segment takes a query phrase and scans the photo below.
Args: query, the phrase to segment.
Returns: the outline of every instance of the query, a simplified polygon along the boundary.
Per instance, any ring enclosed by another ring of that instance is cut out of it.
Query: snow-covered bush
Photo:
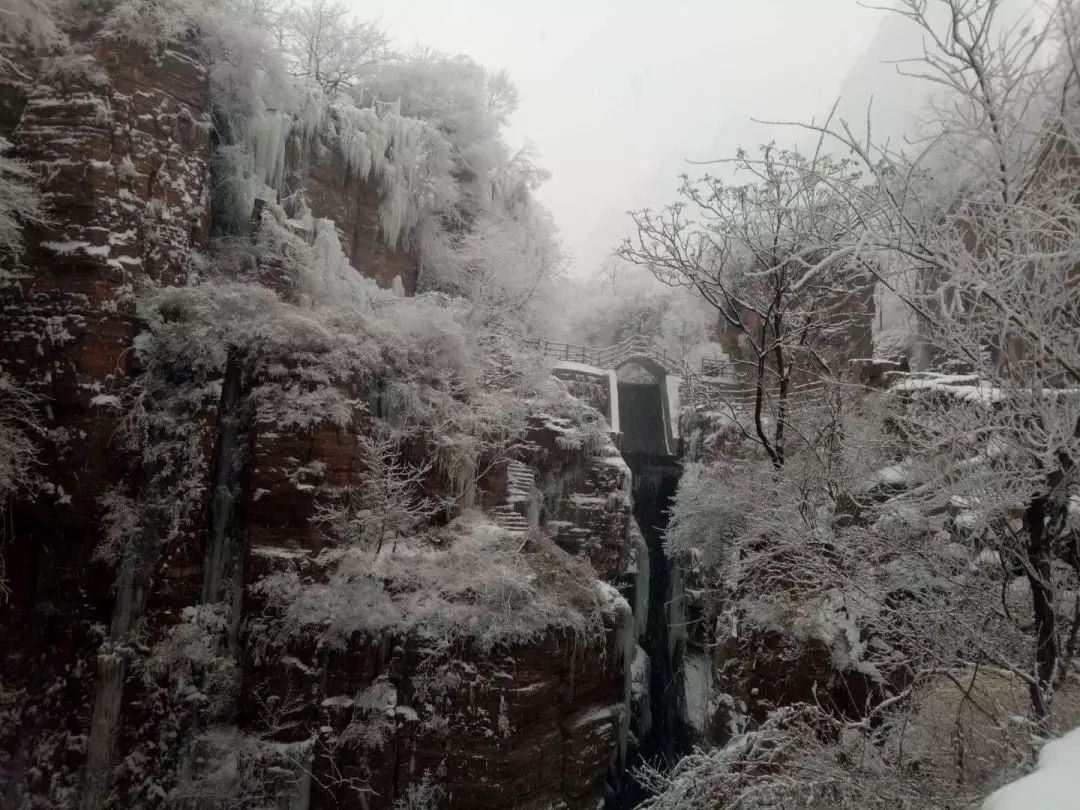
[[[681,810],[692,807],[713,810],[778,810],[797,806],[814,810],[914,810],[926,806],[916,803],[918,792],[906,790],[903,780],[891,778],[862,728],[845,729],[812,705],[799,704],[777,709],[755,729],[743,731],[722,747],[695,751],[680,760],[668,773],[647,766],[638,773],[638,778],[654,795],[641,805],[649,810]]]
[[[655,795],[642,805],[650,810],[680,810],[693,807],[714,810],[775,810],[797,807],[813,810],[949,810],[977,806],[979,786],[962,779],[939,783],[927,778],[926,766],[961,765],[966,753],[960,747],[939,755],[956,757],[953,763],[925,763],[905,752],[901,739],[915,721],[902,717],[890,720],[884,712],[873,713],[862,721],[839,721],[812,704],[799,704],[775,710],[757,728],[740,730],[727,745],[709,750],[695,750],[666,773],[647,766],[637,776]],[[1038,772],[997,792],[981,806],[986,810],[1029,810],[1073,807],[1065,801],[1076,796],[1068,791],[1075,781],[1066,765],[1075,748],[1074,733],[1045,747]],[[931,732],[946,748],[963,732],[955,713],[945,709],[936,716]]]
[[[42,66],[42,81],[62,87],[73,84],[88,84],[95,87],[107,87],[110,82],[108,75],[100,61],[90,54],[75,51],[44,60]]]
[[[445,792],[431,776],[430,773],[425,772],[423,779],[409,785],[404,795],[395,801],[394,810],[435,810],[443,799]]]
[[[6,51],[9,46],[28,45],[33,48],[46,49],[61,47],[67,43],[67,36],[62,32],[64,4],[58,0],[7,0],[0,12],[0,64],[13,66],[7,57]]]
[[[102,531],[102,538],[94,554],[95,558],[115,568],[132,556],[138,536],[143,529],[140,523],[140,511],[134,500],[119,487],[112,487],[100,496],[98,500],[103,510],[100,523]]]
[[[0,372],[0,512],[4,509],[12,495],[26,487],[32,487],[35,479],[34,468],[37,458],[37,448],[34,439],[43,431],[36,413],[39,398],[20,386],[7,374]]]
[[[226,720],[235,707],[234,703],[240,684],[237,660],[228,653],[227,645],[229,606],[223,603],[194,605],[183,609],[178,623],[169,628],[164,637],[154,645],[142,666],[143,678],[149,683],[166,685],[170,692],[190,706],[197,705],[203,720]]]
[[[150,51],[156,51],[168,45],[185,41],[193,34],[210,7],[208,0],[120,0],[108,11],[104,26],[105,32],[133,43]]]
[[[297,800],[305,778],[310,772],[314,743],[310,740],[295,742],[274,742],[239,733],[234,727],[219,726],[207,729],[188,743],[183,751],[176,783],[164,792],[167,806],[185,810],[240,810],[251,807],[279,807]],[[156,802],[163,798],[159,793],[151,797]]]
[[[324,552],[315,562],[327,570],[326,582],[313,584],[290,572],[263,578],[254,588],[279,617],[271,626],[257,628],[262,642],[274,645],[314,633],[327,645],[343,646],[356,634],[370,638],[385,633],[417,633],[420,637],[472,644],[482,652],[497,646],[533,643],[550,632],[563,632],[585,644],[597,641],[621,607],[607,596],[588,567],[541,538],[522,549],[521,541],[490,522],[482,513],[471,512],[462,516],[429,538],[402,539],[394,546],[384,546],[373,561],[370,552],[350,548]]]
[[[15,495],[31,493],[38,487],[39,479],[35,469],[38,458],[38,440],[44,432],[37,410],[38,397],[16,384],[10,376],[0,370],[0,603],[6,593],[6,570],[4,565],[2,549],[7,523],[5,516],[9,503]]]
[[[371,550],[377,557],[386,542],[420,535],[427,520],[438,508],[422,491],[423,480],[430,468],[413,465],[404,460],[401,437],[388,434],[376,439],[361,433],[357,441],[357,456],[360,478],[358,485],[350,488],[341,497],[330,503],[321,505],[313,521],[324,528],[333,540],[345,546]]]
[[[425,288],[442,290],[466,297],[473,303],[472,320],[478,328],[501,333],[512,332],[528,335],[549,335],[553,327],[550,318],[554,305],[554,286],[562,277],[565,261],[550,214],[530,202],[514,212],[498,207],[480,213],[468,229],[445,229],[432,225],[422,233],[419,245],[423,264],[422,282]]]
[[[4,155],[11,147],[10,143],[0,136],[0,257],[9,260],[22,246],[22,228],[27,222],[42,222],[45,217],[40,198],[35,188],[34,179],[27,168],[19,162]],[[0,283],[4,280],[4,271],[0,269]]]

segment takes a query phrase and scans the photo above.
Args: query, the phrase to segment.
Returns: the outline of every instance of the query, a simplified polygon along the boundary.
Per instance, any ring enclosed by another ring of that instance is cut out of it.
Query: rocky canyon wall
[[[243,239],[264,249],[254,270],[237,270],[206,292],[222,265],[211,237],[214,138],[206,69],[193,48],[176,46],[152,54],[100,35],[79,43],[78,55],[47,60],[12,97],[23,100],[11,138],[45,194],[49,223],[29,228],[20,261],[0,271],[0,365],[39,400],[42,490],[13,504],[5,519],[4,556],[10,592],[0,608],[0,803],[14,807],[250,806],[383,808],[408,799],[454,808],[596,807],[620,772],[626,737],[633,620],[621,595],[633,557],[629,472],[588,408],[539,397],[527,404],[529,432],[519,443],[471,461],[478,492],[465,496],[454,470],[426,469],[422,487],[438,508],[424,528],[425,544],[384,551],[341,547],[318,521],[326,506],[372,483],[372,416],[388,409],[389,389],[439,397],[435,361],[385,333],[335,321],[298,295],[288,262],[266,258],[273,239],[305,251],[319,236],[284,218],[272,199]],[[377,227],[377,191],[349,176],[325,153],[308,163],[302,186],[312,215],[334,219],[351,272],[415,290],[416,258],[386,247]],[[507,408],[521,397],[494,384],[478,384],[454,412]],[[441,437],[420,432],[411,454],[431,451]],[[437,321],[443,304],[423,304]],[[484,581],[508,589],[492,596]]]

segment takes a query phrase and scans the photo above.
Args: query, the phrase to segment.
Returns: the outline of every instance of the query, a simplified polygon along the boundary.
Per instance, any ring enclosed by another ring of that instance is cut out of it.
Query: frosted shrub
[[[697,750],[680,760],[669,773],[645,766],[637,776],[655,795],[641,806],[649,810],[682,810],[695,807],[710,810],[780,810],[797,807],[813,810],[920,810],[930,806],[916,781],[889,770],[875,747],[873,735],[864,725],[839,723],[815,706],[796,704],[773,711],[757,728],[739,733],[725,746],[709,750]]]
[[[599,639],[612,604],[598,588],[591,570],[546,541],[537,540],[526,555],[518,552],[521,543],[478,513],[466,513],[429,542],[419,538],[399,541],[396,547],[385,546],[373,561],[369,552],[353,549],[325,552],[318,562],[328,570],[325,584],[310,584],[289,573],[265,578],[254,586],[281,618],[267,638],[274,644],[315,631],[324,643],[342,647],[356,632],[370,638],[385,633],[417,633],[427,638],[470,643],[485,651],[501,644],[527,644],[552,631],[563,631],[585,643]]]
[[[666,546],[669,554],[686,553],[694,549],[700,550],[708,564],[726,562],[735,547],[735,542],[748,530],[748,514],[747,501],[729,489],[730,484],[741,479],[738,471],[720,468],[710,468],[700,464],[688,464],[680,480],[666,535]]]
[[[43,431],[36,413],[39,398],[17,385],[11,377],[0,371],[0,514],[5,509],[11,496],[24,488],[32,487],[35,479],[33,473],[37,457],[37,448],[33,439]]]
[[[44,222],[45,216],[32,176],[23,164],[3,155],[12,145],[0,136],[0,258],[10,257],[22,247],[22,229],[25,223]],[[0,268],[0,283],[4,280],[5,272]]]
[[[105,22],[105,31],[149,50],[154,51],[171,44],[183,41],[192,33],[209,7],[207,0],[120,0],[109,12]]]
[[[429,468],[410,464],[403,459],[400,438],[388,433],[376,439],[361,433],[357,440],[357,458],[360,481],[332,504],[320,506],[313,522],[323,527],[339,543],[346,546],[367,549],[378,555],[386,541],[407,537],[416,537],[427,520],[438,509],[437,505],[423,495],[422,485]]]
[[[233,728],[211,728],[196,736],[184,750],[176,783],[167,793],[167,806],[179,810],[242,810],[253,807],[282,807],[297,799],[305,774],[309,772],[313,748],[312,741],[276,743],[241,734]]]
[[[474,219],[469,229],[449,228],[430,224],[421,233],[419,245],[423,267],[422,281],[426,289],[444,290],[467,298],[472,304],[471,320],[478,329],[505,334],[547,334],[550,324],[546,319],[554,306],[554,285],[562,276],[566,261],[553,224],[545,209],[532,202],[527,202],[514,211],[508,211],[500,204],[493,204]]]
[[[422,780],[409,785],[404,795],[395,801],[393,810],[436,810],[439,806],[444,797],[445,791],[434,781],[429,773],[425,772]]]
[[[101,520],[102,538],[94,554],[95,558],[115,568],[131,556],[139,535],[143,528],[140,524],[141,516],[137,504],[119,487],[113,487],[99,497],[98,501],[103,510]]]
[[[69,41],[61,29],[63,18],[64,4],[58,0],[7,0],[0,12],[0,46],[17,44],[27,44],[34,48],[46,49],[63,46]],[[9,60],[0,52],[0,64],[4,64]]]
[[[239,687],[239,673],[236,660],[227,652],[226,643],[230,607],[225,604],[205,604],[183,608],[180,619],[152,649],[147,659],[142,663],[144,679],[149,683],[165,684],[175,698],[191,705],[197,704],[203,719],[225,719],[231,710]]]
[[[10,500],[17,494],[29,494],[36,490],[40,482],[35,470],[38,459],[38,447],[35,440],[45,432],[37,416],[38,397],[16,384],[12,378],[0,371],[0,604],[7,593],[2,549],[7,521],[5,515]]]
[[[64,55],[51,57],[42,62],[42,80],[49,83],[56,83],[62,86],[70,84],[88,84],[100,88],[109,86],[110,82],[109,76],[101,62],[91,54],[75,51]]]

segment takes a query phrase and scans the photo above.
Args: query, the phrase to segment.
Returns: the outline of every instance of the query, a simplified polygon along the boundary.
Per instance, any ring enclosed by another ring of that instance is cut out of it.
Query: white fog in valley
[[[52,810],[1080,810],[1080,0],[471,0],[0,0],[0,809]]]

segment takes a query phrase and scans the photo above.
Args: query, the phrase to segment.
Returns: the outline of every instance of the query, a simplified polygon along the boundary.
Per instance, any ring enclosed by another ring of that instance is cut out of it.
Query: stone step
[[[497,521],[501,523],[511,523],[515,524],[528,525],[528,521],[527,518],[515,512],[511,513],[494,513],[494,516]]]
[[[536,486],[537,481],[536,476],[528,467],[523,470],[507,470],[507,482],[511,488],[518,487],[529,489]]]
[[[510,506],[504,505],[495,507],[491,511],[491,515],[495,523],[509,533],[517,535],[526,533],[530,527],[527,518],[515,510]]]
[[[535,474],[531,467],[519,461],[513,460],[507,463],[507,487],[506,500],[507,504],[518,503],[530,500],[536,487],[536,479]]]

